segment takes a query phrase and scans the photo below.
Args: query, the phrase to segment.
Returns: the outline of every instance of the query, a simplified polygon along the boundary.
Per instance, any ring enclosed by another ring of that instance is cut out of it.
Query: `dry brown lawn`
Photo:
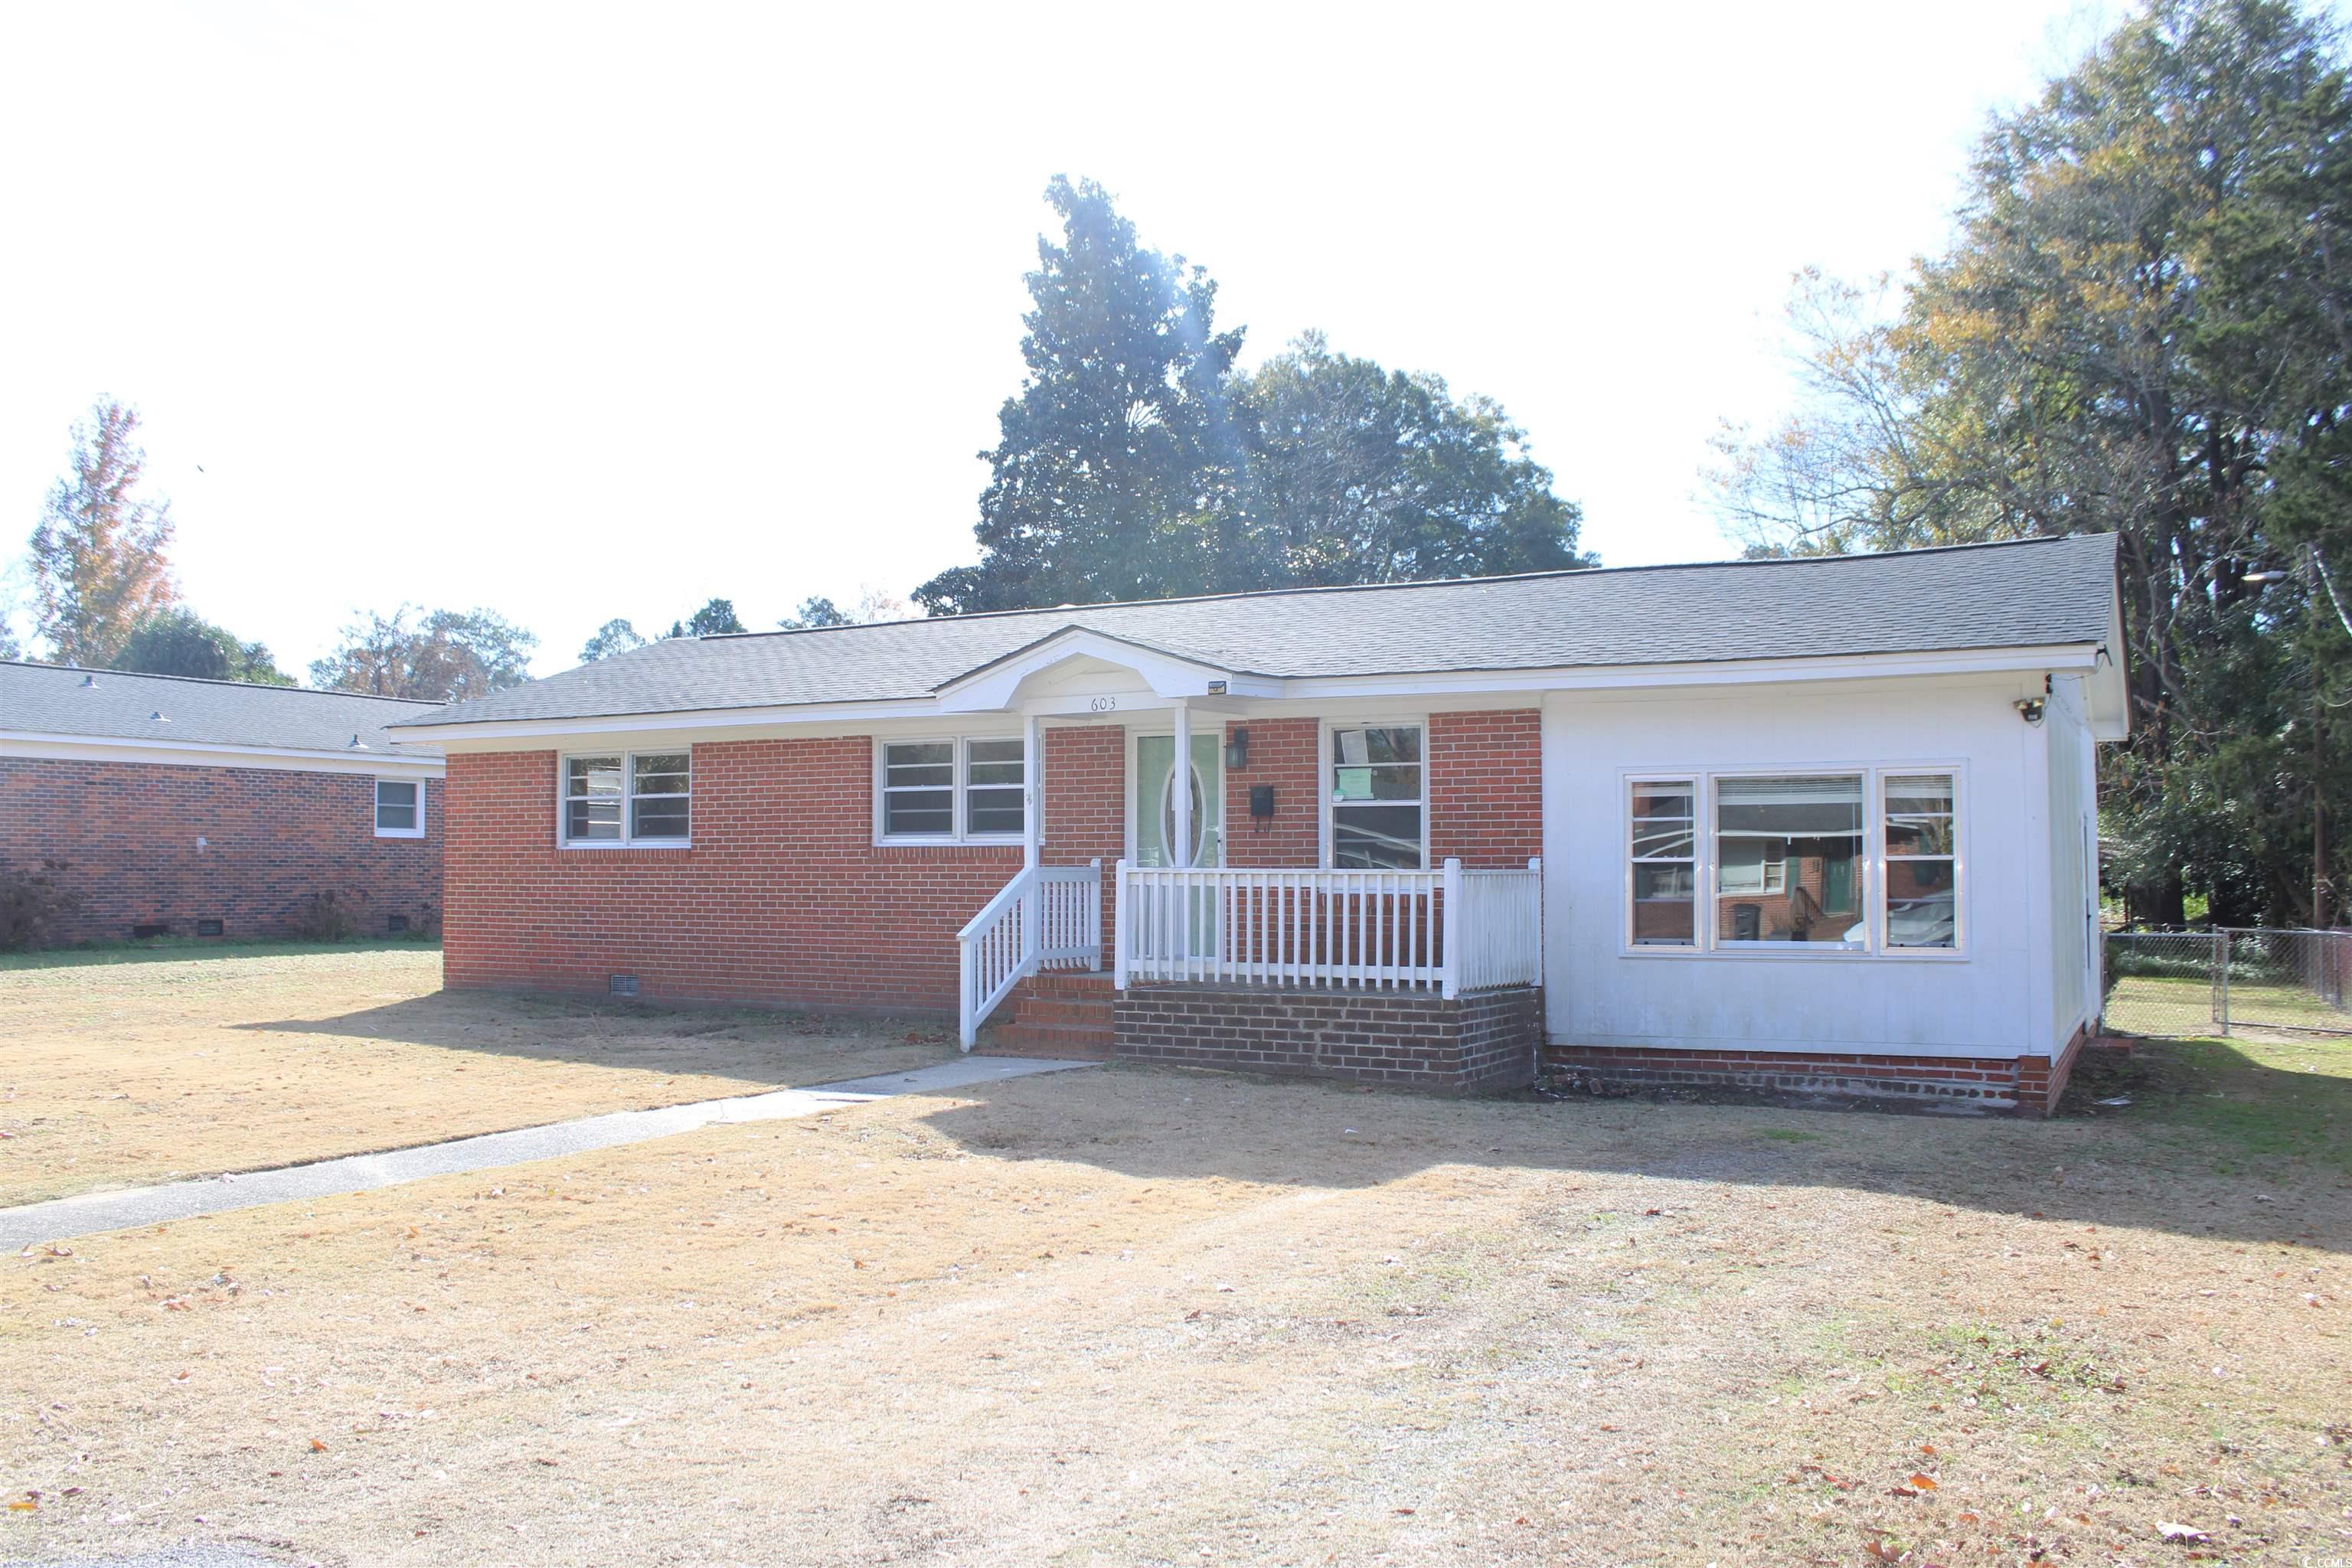
[[[241,1541],[315,1563],[2318,1563],[2351,1560],[2351,1047],[2297,1047],[2294,1059],[2139,1059],[2131,1112],[2040,1124],[1622,1101],[1457,1102],[1117,1067],[1011,1081],[976,1097],[897,1099],[806,1121],[722,1128],[557,1162],[63,1243],[9,1261],[0,1289],[0,1473],[15,1501],[0,1557]],[[2241,1137],[2229,1116],[2263,1094],[2290,1109],[2281,1143]],[[2164,1523],[2210,1537],[2167,1544]]]
[[[164,952],[47,955],[0,969],[0,1204],[14,1205],[95,1189],[275,1166],[619,1110],[660,1106],[856,1077],[952,1055],[952,1040],[934,1027],[847,1026],[764,1013],[656,1011],[442,991],[438,949],[287,949],[246,955]]]

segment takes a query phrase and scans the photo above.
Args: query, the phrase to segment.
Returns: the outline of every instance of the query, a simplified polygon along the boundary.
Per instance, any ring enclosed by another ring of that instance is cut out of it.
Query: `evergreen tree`
[[[1001,442],[984,456],[992,469],[975,532],[983,552],[979,564],[941,573],[916,590],[916,599],[932,615],[1193,593],[1220,579],[1240,521],[1231,500],[1240,458],[1225,401],[1226,381],[1243,334],[1214,330],[1215,285],[1202,268],[1147,248],[1099,184],[1055,176],[1045,195],[1063,225],[1059,241],[1040,237],[1038,268],[1025,278],[1034,306],[1024,317],[1023,389],[1000,410]]]
[[[110,662],[112,668],[121,670],[282,686],[294,686],[294,679],[278,668],[265,644],[239,640],[233,634],[184,608],[159,613],[140,623]]]

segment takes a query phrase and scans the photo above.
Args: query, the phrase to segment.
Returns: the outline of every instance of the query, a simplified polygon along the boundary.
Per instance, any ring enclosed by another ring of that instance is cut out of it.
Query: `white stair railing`
[[[960,931],[959,1017],[961,1047],[971,1051],[982,1024],[1024,977],[1045,968],[1099,969],[1101,965],[1101,869],[1098,858],[1087,866],[1030,866],[1014,877]]]
[[[1541,878],[1538,859],[1523,868],[1468,870],[1453,858],[1433,871],[1135,868],[1120,860],[1115,870],[1115,983],[1122,991],[1132,982],[1239,983],[1434,990],[1450,998],[1467,991],[1541,982]]]

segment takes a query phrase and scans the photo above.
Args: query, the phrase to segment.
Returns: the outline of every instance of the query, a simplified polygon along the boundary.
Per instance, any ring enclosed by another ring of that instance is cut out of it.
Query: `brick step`
[[[1052,995],[1017,995],[1010,1003],[1010,1016],[1024,1024],[1051,1024],[1110,1026],[1113,1016],[1110,997],[1076,999]]]
[[[1109,1060],[1113,1055],[1114,1034],[1108,1023],[1100,1026],[1043,1025],[1016,1021],[985,1029],[974,1050],[977,1055],[1023,1056],[1065,1059]]]

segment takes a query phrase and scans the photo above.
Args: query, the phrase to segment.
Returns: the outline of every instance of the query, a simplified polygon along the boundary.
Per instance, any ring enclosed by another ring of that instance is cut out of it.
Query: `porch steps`
[[[1113,979],[1108,973],[1045,971],[1024,979],[983,1031],[975,1054],[1012,1055],[1067,1059],[1107,1060],[1113,1055]]]

